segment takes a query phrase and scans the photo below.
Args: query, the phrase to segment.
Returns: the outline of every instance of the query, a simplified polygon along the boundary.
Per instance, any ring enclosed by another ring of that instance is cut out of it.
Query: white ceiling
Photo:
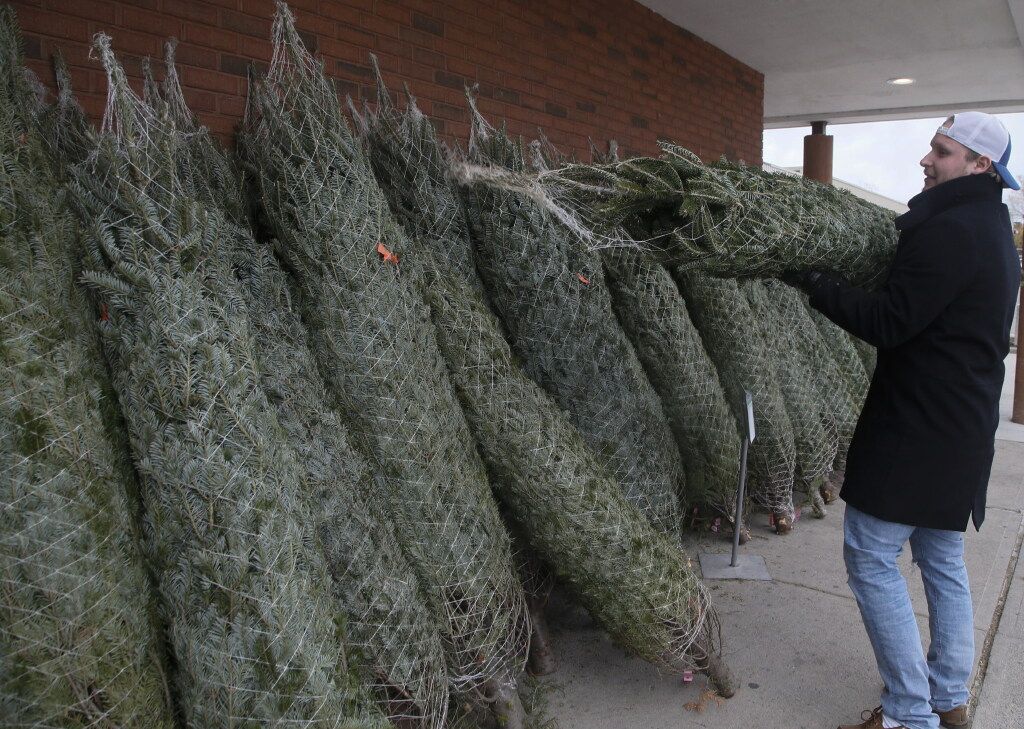
[[[831,122],[871,121],[939,116],[956,110],[975,109],[996,112],[1024,112],[1024,0],[639,0],[642,4],[764,74],[764,120],[766,128],[800,126],[819,119]],[[887,78],[915,77],[915,85],[899,87],[886,84]]]

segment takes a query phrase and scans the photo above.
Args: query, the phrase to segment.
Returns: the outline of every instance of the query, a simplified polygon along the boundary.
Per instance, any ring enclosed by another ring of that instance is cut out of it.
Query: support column
[[[1011,421],[1020,424],[1024,424],[1024,342],[1022,342],[1022,334],[1024,334],[1024,300],[1024,286],[1022,286],[1020,298],[1016,337],[1016,362],[1014,392],[1012,408]]]
[[[804,149],[803,176],[827,184],[831,184],[833,177],[833,137],[824,133],[827,121],[816,121],[811,123],[812,133],[804,137]]]

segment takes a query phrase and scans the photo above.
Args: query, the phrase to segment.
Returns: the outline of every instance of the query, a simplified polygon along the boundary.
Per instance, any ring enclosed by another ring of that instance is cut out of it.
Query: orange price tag
[[[399,261],[398,256],[390,251],[383,243],[378,242],[376,250],[385,262],[392,263],[397,265]]]

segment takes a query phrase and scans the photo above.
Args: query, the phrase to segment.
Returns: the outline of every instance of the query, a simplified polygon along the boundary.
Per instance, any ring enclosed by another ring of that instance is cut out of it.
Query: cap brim
[[[1020,190],[1021,188],[1020,184],[1008,170],[1004,165],[994,162],[993,167],[998,173],[1002,179],[1005,186],[1014,190]]]

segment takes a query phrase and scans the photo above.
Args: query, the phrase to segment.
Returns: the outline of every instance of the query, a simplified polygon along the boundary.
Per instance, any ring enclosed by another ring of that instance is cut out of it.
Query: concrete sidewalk
[[[719,581],[709,583],[722,623],[725,654],[742,687],[734,698],[719,704],[702,693],[708,682],[699,675],[689,685],[623,653],[601,631],[574,612],[552,609],[552,634],[560,669],[543,682],[551,688],[550,711],[561,729],[673,729],[679,727],[713,727],[717,729],[827,729],[858,720],[861,710],[878,706],[881,684],[856,605],[849,591],[841,555],[843,506],[837,501],[823,520],[805,516],[787,538],[772,534],[761,514],[754,519],[752,540],[741,549],[765,556],[772,582]],[[982,532],[967,531],[966,556],[974,601],[977,656],[973,688],[978,700],[974,729],[1024,728],[1024,567],[1018,563],[1024,524],[1024,427],[1007,422],[1000,425],[990,486],[987,516]],[[902,561],[923,635],[927,636],[927,611],[921,581],[907,551]],[[695,540],[689,545],[696,566],[698,552],[726,552],[730,546],[722,540]],[[1014,362],[1010,356],[1003,418],[1008,418]]]

